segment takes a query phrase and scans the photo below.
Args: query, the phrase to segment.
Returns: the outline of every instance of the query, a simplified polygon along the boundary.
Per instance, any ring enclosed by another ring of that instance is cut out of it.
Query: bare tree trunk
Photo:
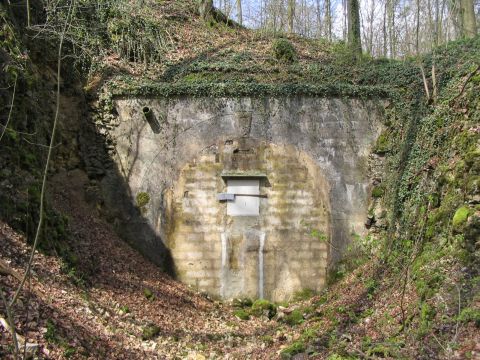
[[[375,14],[375,1],[373,0],[371,2],[370,15],[369,24],[370,28],[369,39],[369,51],[370,55],[373,55],[373,33]]]
[[[209,18],[212,12],[213,8],[213,0],[198,0],[198,6],[199,12],[201,17],[205,20]]]
[[[454,36],[454,38],[458,38],[463,37],[463,26],[462,13],[461,8],[460,1],[456,0],[449,0],[449,9],[450,17],[454,26],[455,31]]]
[[[462,21],[462,33],[465,38],[470,38],[475,37],[477,33],[475,13],[474,6],[474,0],[460,0],[461,7]]]
[[[237,10],[238,21],[240,25],[243,25],[243,19],[242,8],[242,4],[241,0],[236,0]]]
[[[294,31],[294,24],[295,10],[296,0],[288,0],[288,8],[287,12],[288,22],[288,31],[291,33],[295,32]]]
[[[359,4],[358,0],[348,0],[348,6],[347,10],[348,18],[348,43],[354,52],[357,57],[360,57],[362,53],[361,38],[360,21]]]
[[[396,56],[396,47],[395,20],[396,0],[388,0],[388,23],[390,51],[390,56],[393,58],[397,57]]]
[[[316,0],[316,8],[317,26],[317,36],[320,37],[321,37],[322,31],[322,14],[320,0]]]
[[[442,0],[442,4],[441,9],[439,23],[439,43],[441,43],[445,42],[445,38],[444,29],[447,27],[445,26],[444,25],[444,16],[445,12],[446,0]]]
[[[327,32],[328,40],[331,41],[332,41],[332,23],[331,4],[331,0],[327,0],[325,1],[326,11],[326,18]]]
[[[415,42],[415,47],[416,55],[419,55],[419,39],[420,21],[420,0],[416,0],[416,32],[415,37],[416,35]]]
[[[30,18],[30,0],[28,0],[26,1],[27,15],[27,27],[30,27],[31,23]]]
[[[384,6],[383,23],[383,56],[387,58],[387,16],[388,0],[385,0]]]
[[[439,15],[440,9],[439,4],[439,0],[435,0],[435,17],[434,36],[434,45],[436,48],[439,44],[439,38],[440,20],[440,13]]]

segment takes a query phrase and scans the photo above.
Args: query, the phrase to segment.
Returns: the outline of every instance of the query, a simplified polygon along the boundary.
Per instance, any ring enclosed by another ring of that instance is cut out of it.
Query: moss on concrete
[[[150,195],[148,193],[144,192],[139,192],[136,197],[136,202],[138,207],[141,208],[145,206],[149,203],[150,199]]]

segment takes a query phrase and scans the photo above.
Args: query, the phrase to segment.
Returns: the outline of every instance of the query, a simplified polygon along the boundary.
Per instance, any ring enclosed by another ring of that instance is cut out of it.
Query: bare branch
[[[1,134],[0,135],[0,141],[1,141],[8,127],[11,117],[13,111],[14,99],[15,101],[16,87],[18,78],[19,77],[15,76],[15,81],[13,91],[12,99],[8,116],[7,121],[5,125],[2,125],[3,129]]]

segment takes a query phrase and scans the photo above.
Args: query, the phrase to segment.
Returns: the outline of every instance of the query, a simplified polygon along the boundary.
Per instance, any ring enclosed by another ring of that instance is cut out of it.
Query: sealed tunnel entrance
[[[324,286],[329,249],[327,241],[330,237],[330,208],[328,198],[328,185],[318,165],[307,155],[291,146],[275,145],[262,141],[242,138],[237,140],[224,140],[206,150],[182,169],[177,186],[164,197],[169,204],[170,218],[167,244],[171,251],[179,279],[213,295],[226,299],[237,297],[265,298],[276,301],[287,300],[294,292],[307,288],[319,291]]]

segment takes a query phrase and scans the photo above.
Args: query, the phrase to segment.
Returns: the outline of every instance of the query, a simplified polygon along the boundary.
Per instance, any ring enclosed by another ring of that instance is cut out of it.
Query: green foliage
[[[378,281],[376,279],[372,278],[368,278],[365,282],[365,286],[368,298],[372,298],[375,292],[379,285]]]
[[[289,346],[282,350],[281,354],[281,359],[286,359],[286,360],[290,359],[295,355],[304,352],[306,349],[305,344],[301,341],[296,341]]]
[[[303,321],[304,320],[302,311],[299,309],[295,309],[289,314],[285,316],[282,320],[282,321],[291,326],[294,326],[302,323]]]
[[[373,152],[377,154],[384,154],[388,152],[390,148],[389,137],[389,133],[387,132],[382,132],[377,139],[377,140],[374,147]]]
[[[465,307],[461,312],[458,317],[458,320],[465,323],[472,322],[476,325],[477,328],[480,328],[480,309],[473,307]]]
[[[48,318],[46,325],[46,331],[44,335],[45,340],[49,343],[55,344],[59,342],[59,337],[57,333],[57,329],[55,324],[49,319]]]
[[[345,356],[334,353],[335,354],[330,354],[327,358],[327,360],[352,360],[356,358],[354,358],[349,356],[345,357]]]
[[[435,317],[436,313],[435,309],[429,304],[427,302],[423,302],[422,304],[421,302],[420,313],[419,323],[418,330],[418,336],[421,337],[427,335],[431,328],[433,319]]]
[[[161,329],[157,326],[154,324],[149,324],[142,328],[142,335],[141,337],[143,341],[150,340],[156,337],[160,334]]]
[[[274,84],[251,82],[245,82],[245,79],[238,81],[231,81],[227,80],[222,82],[218,81],[214,82],[206,81],[193,82],[163,83],[144,80],[140,82],[131,78],[123,77],[109,83],[109,88],[114,96],[149,96],[170,97],[179,96],[206,97],[251,96],[255,97],[270,96],[281,97],[298,95],[313,96],[338,96],[368,98],[380,98],[389,96],[390,91],[387,87],[381,86],[361,86],[345,83],[329,83],[323,84],[305,83]]]
[[[234,314],[238,319],[243,320],[249,320],[250,318],[250,314],[246,311],[243,309],[239,309],[234,311]]]
[[[312,229],[314,230],[311,230],[309,235],[314,238],[317,239],[322,242],[327,242],[328,240],[328,236],[321,231],[316,229]],[[303,289],[306,290],[308,289]]]
[[[272,49],[274,57],[279,61],[287,63],[293,63],[297,58],[297,53],[292,43],[286,39],[280,38],[274,41],[272,45]]]
[[[372,190],[372,197],[376,198],[380,198],[384,196],[385,190],[383,186],[379,185],[380,186],[375,186]]]
[[[232,303],[232,306],[236,308],[249,308],[253,305],[253,301],[249,298],[243,298],[241,299],[235,298]]]
[[[143,294],[145,298],[151,301],[154,301],[156,297],[155,296],[154,294],[150,289],[146,288],[143,290]]]
[[[260,337],[261,341],[262,341],[267,344],[270,345],[274,343],[274,340],[272,336],[268,335],[264,335]]]
[[[64,357],[68,359],[72,357],[76,354],[76,349],[74,347],[68,346],[67,346],[64,351],[63,354]]]
[[[294,293],[293,297],[293,301],[302,301],[307,300],[311,298],[316,295],[315,291],[311,289],[307,288],[303,289]]]
[[[276,315],[277,309],[276,305],[264,299],[258,299],[252,304],[251,311],[250,310],[251,315],[258,317],[258,316],[267,315],[269,319],[273,318]]]
[[[63,356],[68,359],[69,358],[76,354],[76,349],[68,344],[68,342],[60,335],[58,330],[54,322],[50,319],[48,319],[46,325],[46,331],[44,335],[44,339],[49,343],[58,345],[64,349]]]

